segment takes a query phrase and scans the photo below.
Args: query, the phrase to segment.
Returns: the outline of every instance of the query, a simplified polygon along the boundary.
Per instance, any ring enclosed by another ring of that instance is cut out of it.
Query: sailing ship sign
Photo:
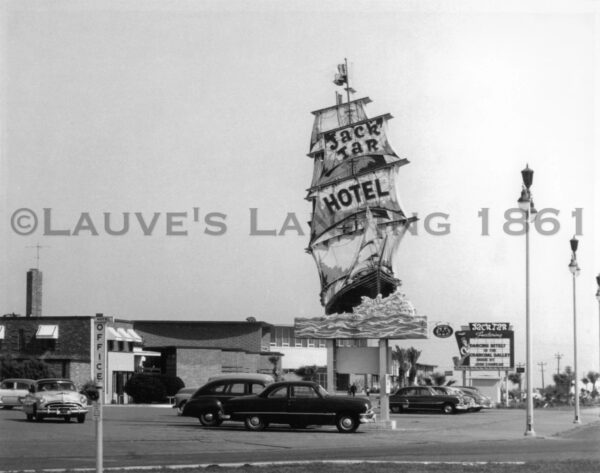
[[[314,161],[313,178],[306,198],[312,205],[310,241],[307,250],[315,260],[321,284],[320,299],[327,317],[315,319],[296,319],[295,336],[329,338],[427,338],[427,318],[416,316],[411,304],[397,290],[401,283],[394,274],[393,265],[399,244],[408,228],[417,218],[406,214],[399,200],[399,169],[409,161],[397,155],[388,138],[388,122],[393,118],[391,113],[369,118],[365,106],[372,101],[367,97],[351,100],[350,95],[354,90],[350,87],[347,64],[340,64],[333,83],[343,86],[348,100],[344,103],[336,91],[336,104],[313,112],[314,120],[308,156]]]
[[[362,297],[390,296],[398,287],[401,282],[395,277],[392,266],[398,246],[408,227],[416,218],[407,216],[399,200],[399,169],[409,161],[397,155],[387,136],[388,121],[393,117],[389,114],[369,118],[365,106],[372,101],[367,97],[351,100],[347,63],[338,67],[335,85],[346,85],[347,103],[337,100],[336,105],[313,112],[314,121],[309,152],[314,164],[313,177],[307,198],[312,204],[311,232],[308,250],[316,262],[321,284],[321,301],[327,314],[348,312],[361,303]]]

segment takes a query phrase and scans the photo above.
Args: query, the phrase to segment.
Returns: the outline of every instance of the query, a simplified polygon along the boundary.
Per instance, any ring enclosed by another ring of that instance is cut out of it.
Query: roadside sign
[[[106,361],[106,326],[107,320],[106,318],[97,316],[93,321],[94,327],[94,359],[93,363],[94,371],[94,381],[97,386],[101,386],[103,392],[104,391],[105,383]]]
[[[517,367],[516,370],[517,373],[525,373],[525,368],[523,367]]]

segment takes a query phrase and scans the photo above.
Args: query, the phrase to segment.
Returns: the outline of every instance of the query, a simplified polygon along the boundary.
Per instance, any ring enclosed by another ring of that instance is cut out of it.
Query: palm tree
[[[392,359],[397,361],[399,367],[398,372],[399,382],[399,386],[403,386],[405,377],[406,377],[406,373],[409,367],[408,362],[407,349],[401,348],[396,345],[394,350],[392,353]]]
[[[428,375],[430,376],[425,376],[422,378],[426,385],[431,386],[443,386],[447,385],[446,382],[446,378],[445,374],[439,372],[435,372]]]
[[[592,397],[596,397],[598,394],[598,390],[595,386],[597,380],[600,379],[600,373],[591,371],[587,373],[587,378],[592,385]]]
[[[417,373],[417,362],[421,354],[421,350],[418,350],[412,347],[407,350],[407,357],[410,364],[411,365],[409,370],[408,381],[409,385],[413,385],[415,381]]]
[[[515,372],[508,374],[508,378],[510,382],[514,384],[518,384],[519,394],[519,400],[522,400],[522,389],[521,391],[522,378],[521,373]]]

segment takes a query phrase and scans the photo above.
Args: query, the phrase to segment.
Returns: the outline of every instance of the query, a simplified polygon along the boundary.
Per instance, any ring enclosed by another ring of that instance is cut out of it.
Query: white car
[[[87,397],[83,394],[79,393],[71,380],[58,378],[49,378],[35,381],[28,394],[23,400],[23,410],[26,415],[28,421],[36,420],[39,421],[46,417],[58,417],[63,418],[66,422],[70,421],[71,417],[75,417],[79,423],[85,422],[86,415],[88,411],[87,404]]]
[[[35,380],[18,378],[10,378],[3,380],[0,384],[0,407],[7,409],[11,409],[14,407],[20,407],[22,404],[21,399],[28,395],[30,386],[32,386],[35,382]]]

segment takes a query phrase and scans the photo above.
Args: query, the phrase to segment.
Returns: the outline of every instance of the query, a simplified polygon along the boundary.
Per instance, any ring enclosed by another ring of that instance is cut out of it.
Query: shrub
[[[179,377],[163,375],[157,376],[157,377],[162,383],[165,388],[166,392],[166,396],[174,396],[181,388],[185,387],[185,384]]]
[[[140,374],[136,374],[129,379],[124,388],[125,393],[132,397],[135,403],[148,403],[164,401],[167,394],[164,384],[161,381],[158,376],[153,376]]]
[[[11,378],[18,378],[39,379],[43,378],[54,377],[54,373],[51,366],[41,360],[30,358],[22,360],[16,360],[13,358],[3,358],[0,362],[0,379]]]

